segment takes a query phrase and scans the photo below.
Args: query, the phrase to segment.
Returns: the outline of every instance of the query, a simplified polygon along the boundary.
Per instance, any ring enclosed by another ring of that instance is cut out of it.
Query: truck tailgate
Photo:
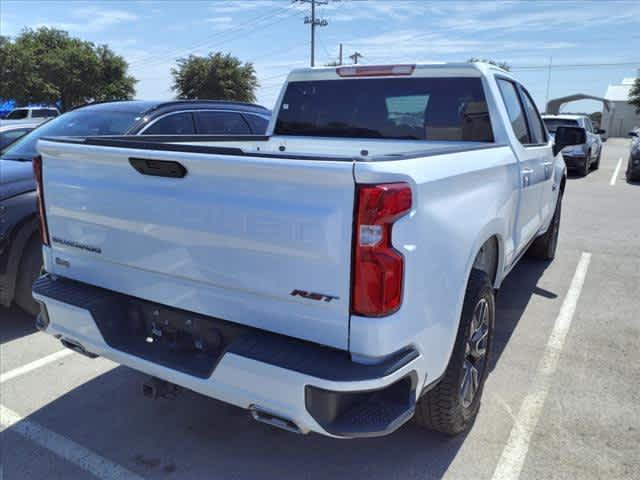
[[[52,273],[159,303],[344,349],[348,347],[350,275],[354,188],[353,162],[199,153],[89,145],[40,140],[38,147],[43,159],[44,200],[51,244],[47,266]],[[141,174],[131,165],[130,159],[179,162],[187,171],[183,178]]]

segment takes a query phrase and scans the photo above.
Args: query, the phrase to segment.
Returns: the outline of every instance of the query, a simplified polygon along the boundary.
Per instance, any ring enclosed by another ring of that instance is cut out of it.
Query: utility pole
[[[354,64],[358,64],[358,59],[362,57],[363,55],[356,51],[354,54],[350,55],[349,58],[351,58],[353,60]]]
[[[545,110],[549,100],[550,86],[551,73],[552,63],[552,57],[550,57],[548,67],[548,72],[546,90]]]
[[[315,9],[316,5],[327,5],[329,0],[296,0],[302,3],[311,3],[311,17],[305,16],[304,23],[310,25],[311,35],[311,43],[310,62],[310,66],[313,67],[315,63],[315,28],[319,26],[327,26],[329,22],[325,19],[317,19],[315,15]]]
[[[343,61],[343,46],[341,42],[339,45],[339,60],[338,64],[341,65],[342,65]]]

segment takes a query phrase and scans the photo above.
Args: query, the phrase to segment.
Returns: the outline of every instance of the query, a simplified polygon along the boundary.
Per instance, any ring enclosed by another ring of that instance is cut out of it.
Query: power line
[[[133,63],[139,65],[152,63],[160,59],[164,61],[167,56],[173,56],[182,54],[190,50],[196,49],[206,45],[216,38],[216,40],[225,39],[229,35],[243,30],[245,26],[252,24],[259,25],[261,22],[286,11],[290,9],[292,5],[288,5],[274,12],[263,13],[233,27],[216,32],[206,37],[202,40],[187,47],[174,49],[168,53],[164,52],[160,54],[151,55],[139,62],[135,62]]]
[[[541,70],[552,69],[575,68],[598,67],[611,67],[632,66],[636,66],[640,65],[640,61],[636,61],[634,62],[622,62],[600,63],[567,64],[562,64],[526,66],[512,66],[510,70]]]
[[[289,17],[298,13],[297,9],[293,8],[293,3],[273,12],[262,14],[233,27],[208,36],[205,40],[180,49],[175,49],[169,53],[165,52],[161,54],[152,55],[140,61],[131,63],[130,66],[140,67],[153,65],[165,62],[168,57],[175,57],[183,55],[193,50],[201,48],[210,44],[215,39],[215,44],[219,44],[233,40],[240,37],[245,37],[274,24],[285,18]],[[255,26],[248,33],[245,27],[252,24]],[[271,19],[275,17],[274,21],[266,23],[263,21]]]

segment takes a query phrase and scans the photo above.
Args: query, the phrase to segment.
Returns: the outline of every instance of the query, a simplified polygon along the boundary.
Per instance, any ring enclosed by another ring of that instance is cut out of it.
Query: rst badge
[[[323,294],[315,292],[310,292],[302,290],[295,289],[289,294],[292,296],[298,296],[309,299],[319,301],[332,302],[330,301],[339,299],[339,297]]]

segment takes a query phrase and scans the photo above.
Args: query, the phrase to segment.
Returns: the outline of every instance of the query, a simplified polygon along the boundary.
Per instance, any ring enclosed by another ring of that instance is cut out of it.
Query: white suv
[[[59,116],[61,111],[54,107],[23,107],[21,108],[16,108],[9,113],[2,122],[4,124],[11,122],[12,123],[23,123],[27,122],[34,123],[39,123],[51,118]]]

